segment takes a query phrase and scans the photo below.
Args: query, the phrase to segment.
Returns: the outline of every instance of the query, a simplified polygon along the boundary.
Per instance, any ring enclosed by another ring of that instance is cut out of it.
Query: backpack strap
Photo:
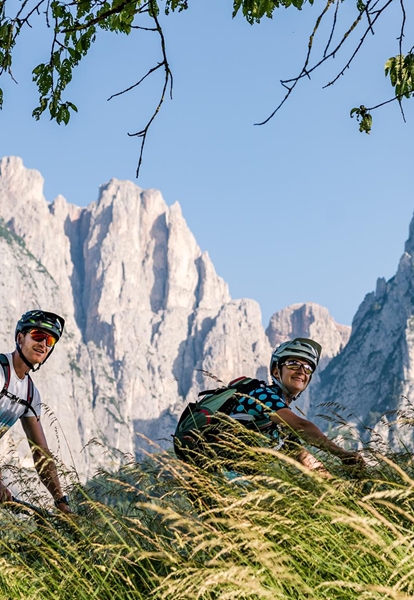
[[[28,379],[27,401],[22,400],[20,403],[26,406],[26,410],[24,412],[22,416],[25,416],[29,411],[29,410],[33,412],[34,415],[37,419],[39,422],[39,418],[32,406],[32,404],[34,396],[34,384],[30,375],[27,375]]]
[[[247,395],[261,383],[256,379],[249,378],[244,376],[230,382],[228,386],[221,387],[214,390],[204,390],[197,395],[202,397],[197,403],[189,403],[179,419],[174,437],[181,435],[186,431],[197,429],[199,430],[210,424],[212,419],[217,412],[227,415],[229,415],[238,403],[240,395]],[[196,416],[202,413],[204,415],[201,419],[201,424]]]
[[[251,391],[261,383],[259,380],[250,378],[245,376],[242,376],[229,382],[228,386],[225,386],[221,388],[217,388],[210,390],[203,390],[198,393],[198,397],[214,394],[226,389],[230,388],[234,388],[236,392],[242,391],[248,393],[247,390]]]
[[[16,402],[26,407],[24,412],[21,417],[26,415],[30,410],[34,415],[39,422],[39,417],[32,406],[34,395],[34,385],[30,375],[27,375],[28,379],[27,398],[26,400],[21,399],[15,395],[9,392],[8,389],[10,382],[11,372],[9,360],[5,354],[0,354],[0,364],[3,369],[4,373],[5,381],[3,388],[0,392],[0,398],[5,396],[9,398],[12,402]]]
[[[0,354],[0,364],[3,370],[4,374],[4,378],[5,380],[3,388],[0,392],[0,398],[6,395],[10,381],[11,371],[9,361],[6,355],[4,354]]]

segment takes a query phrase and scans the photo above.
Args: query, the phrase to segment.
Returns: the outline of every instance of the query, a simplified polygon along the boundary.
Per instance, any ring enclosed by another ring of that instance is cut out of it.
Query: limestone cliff
[[[272,345],[290,335],[313,335],[326,339],[326,357],[334,356],[346,341],[347,331],[334,323],[326,310],[314,305],[296,306],[274,316],[268,330],[270,342],[262,326],[259,305],[253,300],[232,300],[225,282],[217,275],[207,252],[201,251],[186,224],[178,204],[168,207],[158,190],[142,190],[131,182],[113,180],[101,187],[98,200],[83,208],[70,205],[61,195],[51,204],[43,196],[43,179],[37,171],[26,169],[18,157],[0,160],[0,242],[1,264],[0,291],[3,309],[0,334],[1,350],[12,350],[15,321],[26,310],[39,307],[61,313],[66,320],[65,334],[47,363],[34,378],[44,401],[56,415],[68,441],[50,441],[67,465],[73,464],[82,476],[90,475],[97,466],[119,460],[120,453],[138,454],[145,445],[139,434],[143,434],[166,448],[170,443],[174,424],[186,401],[195,399],[198,391],[213,384],[204,372],[209,372],[224,381],[243,374],[265,378]],[[101,447],[93,445],[81,450],[93,438],[99,439],[110,452],[103,455]],[[298,313],[305,318],[301,326],[297,325]]]
[[[377,432],[386,437],[384,441],[394,443],[399,439],[411,447],[414,439],[412,427],[403,428],[394,411],[407,411],[412,423],[412,406],[414,392],[414,219],[410,226],[410,233],[395,276],[388,281],[378,279],[375,292],[368,293],[354,317],[351,336],[348,344],[340,355],[334,358],[321,375],[321,381],[317,390],[319,403],[334,402],[345,407],[347,417],[354,422],[366,438],[372,437]],[[313,415],[318,412],[316,398],[312,410]],[[379,423],[380,416],[389,411],[388,415]]]

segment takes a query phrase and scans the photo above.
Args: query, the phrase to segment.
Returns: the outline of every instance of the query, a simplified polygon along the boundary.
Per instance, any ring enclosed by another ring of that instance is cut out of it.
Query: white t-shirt
[[[6,396],[0,397],[0,439],[7,432],[10,427],[14,425],[19,418],[34,417],[34,413],[30,410],[24,415],[26,410],[26,406],[12,400]],[[16,396],[22,400],[27,401],[28,385],[28,378],[26,375],[23,380],[17,376],[14,368],[11,354],[6,354],[10,365],[10,380],[8,388],[8,392]],[[40,417],[41,407],[41,400],[39,392],[34,385],[33,399],[31,405],[37,416]],[[0,391],[3,389],[5,381],[4,371],[0,364]]]

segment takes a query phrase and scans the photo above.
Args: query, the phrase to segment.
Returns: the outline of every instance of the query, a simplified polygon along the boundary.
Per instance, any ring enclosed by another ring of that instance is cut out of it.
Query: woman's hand
[[[357,452],[347,451],[343,451],[343,454],[339,457],[342,462],[344,466],[357,466],[361,468],[365,468],[365,462],[361,454]]]
[[[73,514],[71,509],[69,505],[66,503],[59,503],[55,505],[60,511],[66,514]]]

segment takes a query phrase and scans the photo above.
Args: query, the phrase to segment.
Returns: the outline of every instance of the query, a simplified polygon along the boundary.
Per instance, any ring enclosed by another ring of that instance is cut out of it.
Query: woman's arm
[[[344,464],[364,466],[364,461],[361,455],[357,452],[348,451],[342,448],[333,442],[313,423],[295,414],[289,409],[285,408],[279,410],[271,415],[269,419],[278,424],[284,424],[291,428],[296,433],[307,443],[337,456],[341,459]]]

